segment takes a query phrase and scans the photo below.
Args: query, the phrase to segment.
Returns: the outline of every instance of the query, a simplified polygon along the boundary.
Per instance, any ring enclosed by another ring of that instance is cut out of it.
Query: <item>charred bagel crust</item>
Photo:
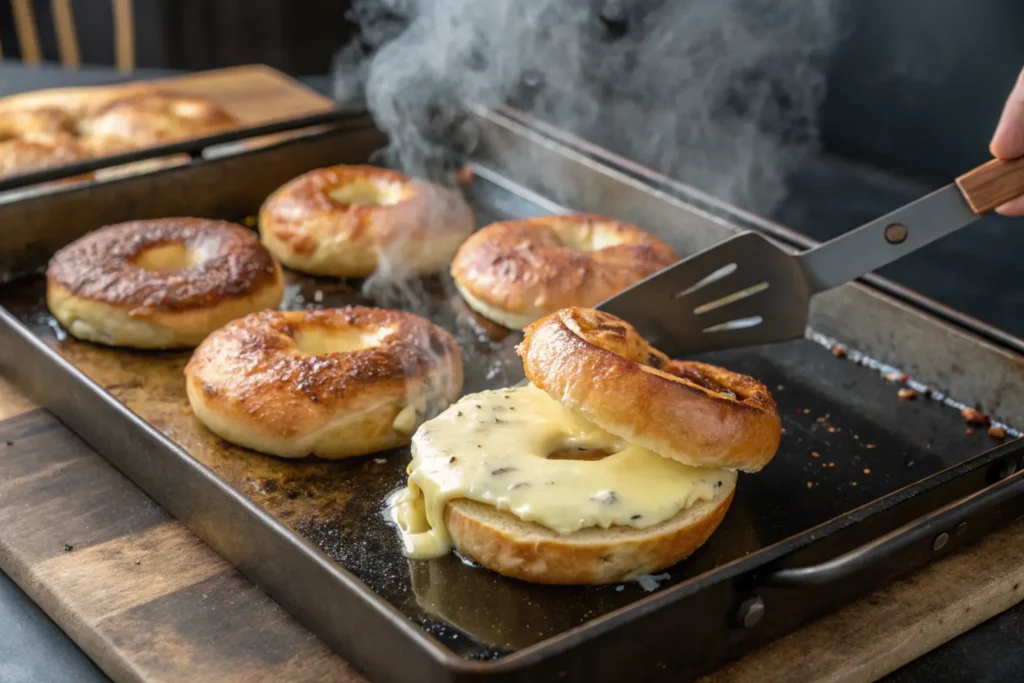
[[[281,457],[297,458],[312,455],[332,459],[350,457],[396,447],[408,442],[411,435],[393,428],[394,420],[407,405],[417,406],[421,416],[434,414],[458,397],[462,384],[461,351],[450,333],[418,316],[400,311],[355,306],[339,309],[256,313],[235,321],[209,336],[195,351],[185,370],[187,394],[195,415],[214,433],[236,444]],[[306,334],[347,334],[381,335],[375,345],[350,351],[328,352],[312,355],[299,351],[299,338]]]
[[[781,437],[781,422],[773,399],[765,386],[749,377],[703,363],[671,361],[651,346],[627,323],[604,312],[572,307],[547,316],[528,327],[518,348],[528,378],[558,401],[612,434],[688,465],[756,472],[763,468],[775,454]]]
[[[405,273],[412,274],[440,269],[447,265],[457,247],[473,229],[473,214],[455,195],[441,188],[415,182],[398,172],[364,165],[341,165],[306,172],[275,191],[262,206],[259,215],[259,227],[262,241],[280,261],[289,267],[306,273],[344,277],[367,277],[379,268],[383,261]],[[356,185],[375,188],[389,199],[383,203],[359,203],[338,199],[337,191]]]
[[[677,261],[678,257],[671,247],[638,227],[596,215],[572,214],[543,216],[524,220],[494,223],[473,234],[459,249],[452,263],[451,273],[464,297],[477,312],[509,327],[520,328],[544,315],[565,307],[594,305]]]
[[[72,335],[100,343],[148,348],[169,348],[196,345],[210,332],[231,320],[251,312],[278,306],[283,295],[283,277],[280,269],[252,231],[230,222],[196,218],[172,218],[126,222],[97,230],[56,252],[47,269],[47,302],[52,313]],[[151,271],[135,263],[149,249],[177,245],[200,255],[195,266]]]
[[[524,522],[510,514],[481,503],[464,499],[452,500],[445,509],[445,523],[459,552],[497,573],[528,582],[559,585],[586,585],[619,582],[665,569],[683,560],[704,544],[721,523],[733,499],[734,487],[713,500],[699,502],[663,523],[642,529],[587,529],[568,535],[561,535],[535,523]]]

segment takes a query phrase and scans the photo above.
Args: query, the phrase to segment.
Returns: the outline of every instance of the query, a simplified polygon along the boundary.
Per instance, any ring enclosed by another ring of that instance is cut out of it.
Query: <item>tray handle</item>
[[[941,550],[952,536],[960,534],[957,526],[1024,493],[1024,470],[1010,469],[1010,475],[986,487],[937,509],[837,557],[811,566],[779,569],[764,578],[763,584],[775,587],[798,588],[826,585],[851,576],[863,569],[881,562],[915,545],[928,541],[935,551]],[[1001,462],[1002,467],[1015,468],[1015,460]],[[948,534],[944,540],[939,540],[941,534]]]

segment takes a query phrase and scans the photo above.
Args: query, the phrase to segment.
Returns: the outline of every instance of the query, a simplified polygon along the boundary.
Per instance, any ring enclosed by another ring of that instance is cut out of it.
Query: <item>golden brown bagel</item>
[[[472,213],[457,194],[429,184],[416,182],[397,172],[370,166],[332,166],[311,171],[291,181],[273,193],[260,209],[259,226],[262,241],[279,260],[290,268],[311,274],[344,277],[366,277],[385,266],[396,275],[413,275],[442,269],[450,262],[452,254],[473,229]]]
[[[130,151],[148,146],[212,134],[239,125],[234,117],[212,102],[165,92],[145,84],[129,86],[54,90],[21,94],[0,100],[0,177],[53,167],[76,161]],[[131,172],[141,172],[153,166],[131,166]]]
[[[567,535],[559,534],[539,524],[522,521],[512,514],[475,501],[460,499],[450,502],[445,511],[445,520],[455,546],[459,552],[486,567],[503,575],[535,583],[562,585],[584,585],[613,583],[660,571],[680,562],[704,544],[720,524],[733,499],[736,478],[733,473],[723,472],[724,484],[712,500],[698,502],[669,519],[653,526],[642,528],[615,526],[605,529],[597,527],[584,529]]]
[[[670,246],[635,226],[595,215],[575,214],[544,216],[525,220],[494,223],[477,232],[460,247],[452,263],[451,271],[460,292],[472,308],[482,315],[512,329],[521,329],[531,322],[558,309],[573,306],[592,306],[675,262],[679,258]]]
[[[47,302],[51,312],[72,336],[98,343],[141,348],[171,348],[195,346],[212,331],[240,316],[279,305],[283,294],[283,278],[281,270],[251,231],[229,222],[195,218],[169,218],[117,224],[92,232],[57,252],[51,260],[47,272]]]
[[[339,309],[257,313],[235,321],[209,336],[196,350],[186,368],[186,390],[194,413],[212,432],[236,444],[281,457],[296,458],[312,455],[333,459],[353,457],[406,444],[419,421],[454,401],[462,387],[462,365],[460,348],[450,334],[421,317],[405,312],[355,306]]]
[[[759,471],[774,457],[781,437],[781,423],[774,401],[766,387],[752,378],[704,363],[671,361],[645,341],[631,325],[609,314],[585,308],[570,308],[556,312],[530,325],[518,349],[528,378],[562,404],[608,432],[690,466]]]

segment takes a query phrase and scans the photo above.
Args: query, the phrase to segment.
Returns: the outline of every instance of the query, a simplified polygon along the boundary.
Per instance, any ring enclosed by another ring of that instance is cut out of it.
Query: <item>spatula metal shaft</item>
[[[800,254],[798,258],[806,274],[812,294],[836,287],[871,272],[971,223],[979,218],[971,209],[957,186],[951,184],[904,207]]]

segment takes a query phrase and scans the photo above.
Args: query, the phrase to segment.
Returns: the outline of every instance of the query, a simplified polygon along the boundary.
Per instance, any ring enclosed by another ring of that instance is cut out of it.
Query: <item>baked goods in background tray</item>
[[[193,347],[214,330],[236,318],[255,311],[278,307],[283,295],[283,273],[253,232],[230,222],[198,218],[165,218],[116,224],[91,232],[54,254],[47,269],[47,304],[52,314],[70,334],[77,338],[107,345],[154,349]]]
[[[421,421],[443,409],[457,398],[462,388],[462,358],[458,344],[448,332],[419,316],[401,311],[353,306],[337,309],[257,313],[235,321],[210,335],[196,350],[186,368],[186,390],[193,412],[212,432],[233,443],[280,457],[297,458],[313,455],[329,459],[353,457],[405,445]]]
[[[445,270],[457,248],[472,232],[475,226],[472,212],[459,193],[428,183],[411,179],[398,172],[365,165],[340,165],[311,171],[287,183],[272,194],[260,209],[259,230],[264,244],[286,266],[308,274],[363,278],[381,270],[394,277],[404,277]]]
[[[706,541],[722,520],[734,495],[738,468],[752,473],[764,467],[776,453],[781,435],[781,420],[768,390],[755,380],[714,366],[673,362],[651,346],[626,322],[592,309],[572,308],[557,312],[529,326],[518,349],[531,384],[468,395],[419,428],[414,436],[408,486],[389,501],[392,516],[400,528],[407,555],[414,558],[438,557],[452,549],[503,575],[537,583],[558,584],[595,584],[615,582],[664,569],[684,559]]]
[[[636,226],[596,215],[571,214],[543,216],[529,219],[494,223],[478,231],[459,248],[452,263],[451,272],[457,287],[469,306],[485,317],[511,329],[520,329],[549,313],[571,306],[592,306],[677,261],[679,257],[670,246]]]
[[[237,119],[217,104],[203,99],[184,96],[146,84],[136,85],[53,90],[27,93],[0,99],[0,178],[58,166],[73,162],[136,150],[151,146],[214,134],[239,126]]]

